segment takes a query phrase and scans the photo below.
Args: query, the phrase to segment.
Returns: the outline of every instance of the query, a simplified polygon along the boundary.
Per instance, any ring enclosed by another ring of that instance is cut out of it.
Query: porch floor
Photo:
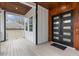
[[[9,38],[11,39],[4,42],[2,42],[0,48],[1,48],[0,52],[1,51],[0,55],[3,56],[79,56],[79,51],[75,50],[74,48],[68,47],[66,48],[68,49],[62,50],[61,50],[55,47],[50,45],[51,43],[52,42],[48,42],[43,44],[37,45],[37,46],[32,43],[26,39],[25,39],[22,37],[18,38]]]

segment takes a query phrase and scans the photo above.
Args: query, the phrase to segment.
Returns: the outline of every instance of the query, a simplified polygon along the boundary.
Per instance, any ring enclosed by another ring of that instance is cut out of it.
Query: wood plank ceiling
[[[32,8],[28,6],[20,3],[18,2],[0,2],[0,8],[1,8],[7,11],[19,14],[24,15]]]
[[[35,2],[38,4],[46,8],[51,10],[52,9],[56,8],[61,7],[64,5],[69,5],[73,3],[71,2]]]

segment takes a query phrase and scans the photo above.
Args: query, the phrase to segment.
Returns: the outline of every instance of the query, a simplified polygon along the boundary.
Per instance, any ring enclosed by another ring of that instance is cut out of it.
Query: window
[[[29,31],[33,31],[33,16],[29,18]]]
[[[28,23],[26,21],[26,31],[28,31]]]

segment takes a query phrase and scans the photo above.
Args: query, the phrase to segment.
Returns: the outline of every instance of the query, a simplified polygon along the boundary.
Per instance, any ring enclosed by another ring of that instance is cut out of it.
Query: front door
[[[58,42],[65,45],[72,46],[73,46],[73,39],[72,41],[73,37],[72,29],[73,31],[72,26],[72,11],[69,11],[64,13],[53,17],[53,41]]]

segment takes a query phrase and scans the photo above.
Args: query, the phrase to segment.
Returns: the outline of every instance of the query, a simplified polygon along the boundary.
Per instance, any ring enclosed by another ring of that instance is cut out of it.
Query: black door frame
[[[54,39],[52,41],[60,43],[66,45],[73,47],[73,11],[72,10],[59,14],[60,15],[65,14],[71,12],[71,18],[72,16],[71,20],[72,19],[71,23],[72,27],[71,25],[72,32],[71,30],[72,39],[71,37],[71,43],[69,44],[66,42],[65,41],[61,42],[59,41]],[[56,16],[52,16],[52,28],[53,26],[53,17],[57,16],[59,15],[54,15]],[[52,29],[52,35],[53,33],[53,27]],[[53,38],[53,36],[51,37]],[[61,17],[60,16],[60,18],[61,18]]]

